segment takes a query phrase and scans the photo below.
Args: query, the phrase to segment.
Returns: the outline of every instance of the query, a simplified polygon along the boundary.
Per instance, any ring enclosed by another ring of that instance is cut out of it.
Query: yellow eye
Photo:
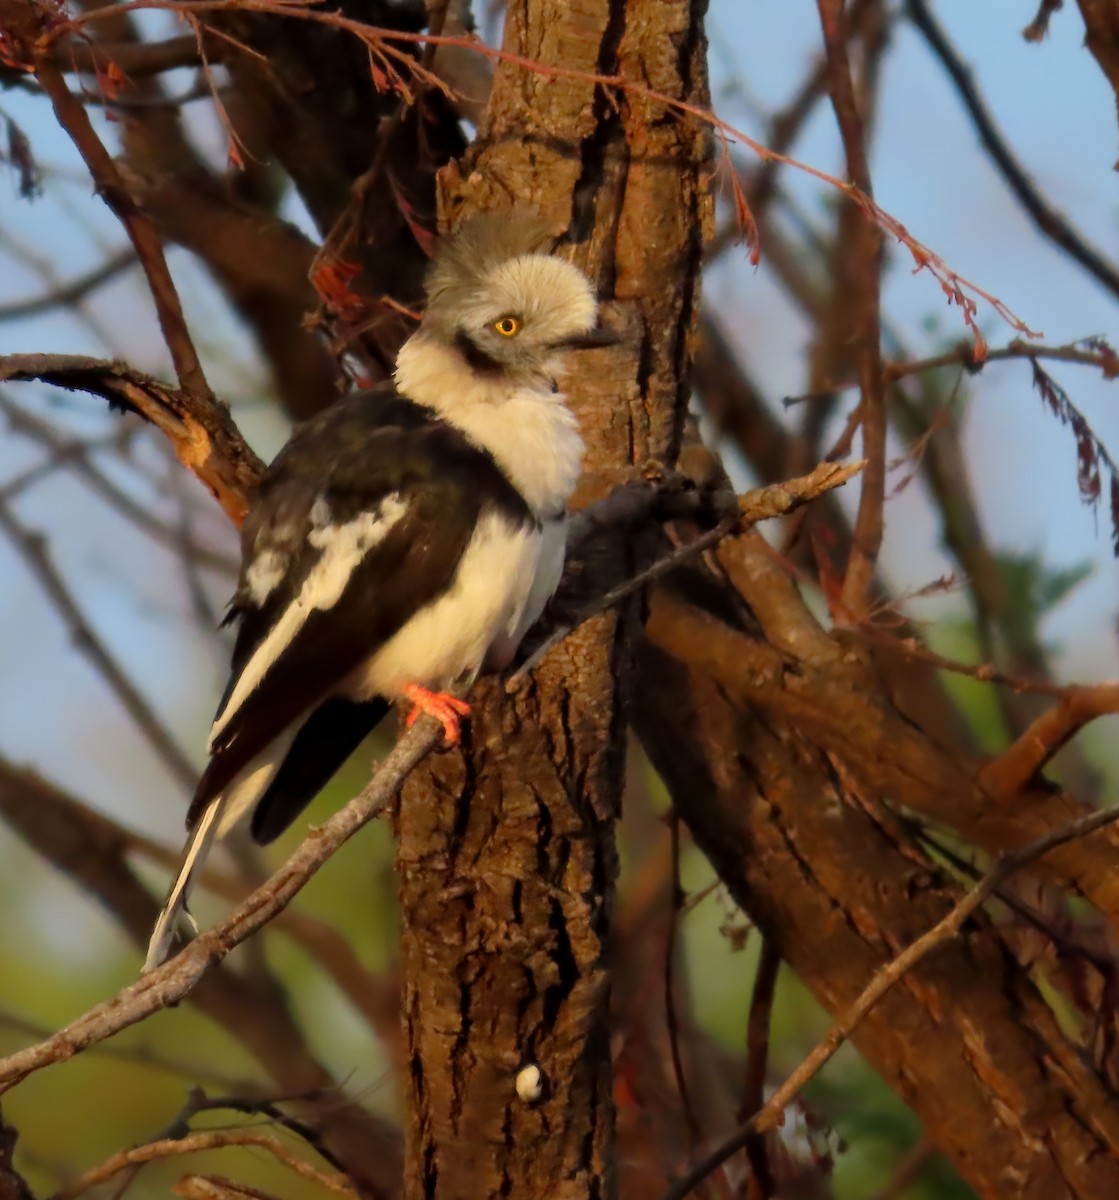
[[[511,337],[517,334],[521,327],[521,322],[515,317],[510,315],[502,318],[493,324],[494,329],[503,336],[507,337]]]

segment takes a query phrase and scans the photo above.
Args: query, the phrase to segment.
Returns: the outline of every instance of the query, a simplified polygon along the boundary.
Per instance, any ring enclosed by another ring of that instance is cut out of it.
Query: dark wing
[[[497,502],[516,521],[532,520],[526,505],[490,457],[430,411],[385,389],[346,397],[299,429],[265,474],[242,532],[243,566],[232,614],[240,623],[229,682],[215,721],[210,763],[191,804],[188,826],[206,804],[279,735],[315,708],[418,610],[448,589],[484,502]]]
[[[325,786],[389,710],[390,703],[379,697],[369,701],[356,702],[335,696],[325,700],[301,726],[283,762],[254,807],[250,827],[251,836],[260,845],[268,844],[281,834]]]

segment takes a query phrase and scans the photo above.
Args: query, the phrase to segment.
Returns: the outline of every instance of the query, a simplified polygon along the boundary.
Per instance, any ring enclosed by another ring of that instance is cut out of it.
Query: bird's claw
[[[438,721],[442,727],[446,744],[453,746],[461,742],[460,718],[470,717],[471,709],[468,703],[449,693],[443,692],[434,692],[416,685],[410,685],[403,689],[403,695],[415,705],[405,720],[406,727],[410,728],[421,714],[429,715]]]

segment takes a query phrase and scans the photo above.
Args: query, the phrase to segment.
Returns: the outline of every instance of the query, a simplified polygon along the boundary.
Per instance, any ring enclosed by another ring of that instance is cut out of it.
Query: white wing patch
[[[285,609],[245,665],[225,705],[212,726],[209,743],[211,747],[248,696],[257,688],[270,669],[296,637],[312,610],[329,610],[339,601],[351,576],[366,554],[384,540],[407,511],[407,504],[397,492],[382,498],[375,510],[365,512],[342,524],[331,524],[331,510],[323,497],[317,498],[311,510],[312,528],[308,535],[309,544],[322,552],[296,597]]]
[[[252,603],[258,607],[262,606],[284,577],[287,559],[279,550],[266,550],[255,556],[246,573],[245,581]]]

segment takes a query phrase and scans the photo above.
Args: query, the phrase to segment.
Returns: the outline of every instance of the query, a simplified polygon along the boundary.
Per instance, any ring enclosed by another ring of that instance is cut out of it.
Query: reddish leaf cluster
[[[311,282],[328,311],[349,322],[355,322],[365,315],[366,304],[362,297],[350,289],[350,284],[360,273],[360,266],[342,259],[337,259],[319,264],[311,273]]]
[[[1077,464],[1077,481],[1082,501],[1096,511],[1102,495],[1101,463],[1109,473],[1109,506],[1112,530],[1113,553],[1119,558],[1119,468],[1084,416],[1073,403],[1065,390],[1042,368],[1037,359],[1031,359],[1033,381],[1046,407],[1061,423],[1072,430],[1076,442]],[[1097,351],[1103,339],[1093,339]],[[1109,355],[1115,355],[1109,346]]]

